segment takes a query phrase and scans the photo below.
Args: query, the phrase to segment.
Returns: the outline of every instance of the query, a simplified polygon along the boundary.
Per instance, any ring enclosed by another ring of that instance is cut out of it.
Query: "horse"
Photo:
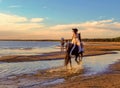
[[[74,45],[70,43],[68,43],[66,47],[66,51],[65,60],[65,64],[66,68],[67,66],[70,62],[70,66],[72,70],[72,64],[71,57],[70,53],[72,48]],[[75,62],[76,60],[77,64],[80,64],[80,60],[81,61],[83,56],[83,52],[81,51],[82,52],[78,53],[79,48],[78,50],[78,45],[75,45],[75,47],[73,51],[72,50],[72,55],[76,56],[75,57]],[[79,62],[77,58],[79,57]],[[80,59],[80,57],[81,57],[81,58]]]

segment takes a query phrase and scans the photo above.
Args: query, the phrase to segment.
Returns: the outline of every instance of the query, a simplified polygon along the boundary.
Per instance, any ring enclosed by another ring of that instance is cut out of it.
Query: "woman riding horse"
[[[81,38],[80,34],[76,33],[78,32],[78,29],[74,28],[73,30],[72,28],[73,32],[72,43],[69,43],[67,46],[66,54],[65,59],[65,65],[66,67],[69,62],[72,69],[71,59],[71,55],[75,55],[75,60],[79,65],[80,60],[80,56],[81,54],[81,58],[82,60],[83,52],[83,44],[81,42]],[[77,57],[79,57],[79,61],[78,62]],[[82,46],[82,47],[81,48],[81,46]]]

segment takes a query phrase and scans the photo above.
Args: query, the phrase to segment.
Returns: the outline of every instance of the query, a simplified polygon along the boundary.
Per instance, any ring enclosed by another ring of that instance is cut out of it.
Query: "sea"
[[[44,53],[46,53],[60,51],[60,49],[58,49],[55,47],[61,44],[59,42],[49,41],[0,41],[0,57],[3,56],[18,55],[40,55]]]

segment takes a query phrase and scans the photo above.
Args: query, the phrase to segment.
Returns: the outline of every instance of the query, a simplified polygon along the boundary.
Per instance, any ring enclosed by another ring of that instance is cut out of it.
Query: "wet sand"
[[[84,44],[85,49],[84,56],[90,56],[99,55],[108,54],[112,54],[115,52],[108,52],[111,51],[120,50],[120,42],[85,42],[85,46]],[[48,60],[53,60],[64,59],[65,55],[65,52],[51,52],[49,53],[45,53],[42,55],[35,55],[23,56],[25,55],[18,56],[12,55],[14,56],[6,56],[0,57],[0,61],[5,62],[20,62],[29,61],[33,61]]]

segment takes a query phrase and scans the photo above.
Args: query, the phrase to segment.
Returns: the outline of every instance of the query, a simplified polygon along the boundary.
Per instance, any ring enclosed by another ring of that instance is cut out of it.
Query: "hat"
[[[76,28],[71,29],[75,32],[77,32],[79,30]]]

